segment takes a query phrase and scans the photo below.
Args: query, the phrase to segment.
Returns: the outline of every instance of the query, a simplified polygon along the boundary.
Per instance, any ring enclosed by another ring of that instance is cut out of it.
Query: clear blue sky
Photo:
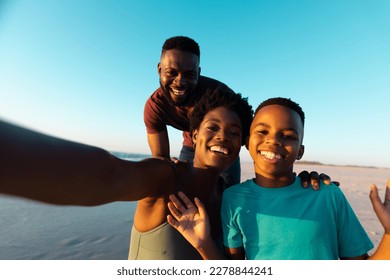
[[[143,119],[143,103],[158,86],[157,66],[163,41],[171,36],[184,35],[194,38],[200,45],[202,74],[218,79],[249,98],[249,102],[255,107],[264,99],[277,96],[290,97],[302,105],[307,117],[305,136],[306,153],[302,160],[313,160],[325,163],[367,165],[390,167],[390,1],[386,0],[343,0],[271,1],[255,0],[251,1],[141,0],[135,1],[69,0],[65,1],[39,0],[0,0],[0,118],[50,134],[116,151],[149,153]],[[181,146],[181,135],[170,128],[172,154],[176,156]],[[247,151],[243,147],[242,160],[250,160]]]

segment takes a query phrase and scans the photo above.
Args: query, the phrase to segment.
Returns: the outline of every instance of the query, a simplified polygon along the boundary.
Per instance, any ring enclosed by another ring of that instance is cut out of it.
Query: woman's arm
[[[226,256],[219,250],[210,233],[210,227],[208,215],[202,202],[197,198],[195,198],[195,206],[191,201],[183,192],[179,192],[178,194],[183,203],[174,195],[170,195],[169,197],[171,201],[168,203],[168,207],[171,213],[172,214],[167,216],[167,220],[171,226],[172,226],[182,234],[186,239],[199,253],[203,259],[210,260],[226,259]]]
[[[172,215],[168,215],[167,219],[170,225],[171,225],[181,233],[186,239],[199,253],[203,259],[208,260],[233,259],[244,259],[245,255],[243,248],[224,248],[224,253],[220,252],[210,233],[210,227],[208,215],[202,202],[197,198],[194,199],[195,204],[182,192],[177,193],[182,201],[182,202],[174,195],[170,195],[171,202],[168,203],[168,207]]]

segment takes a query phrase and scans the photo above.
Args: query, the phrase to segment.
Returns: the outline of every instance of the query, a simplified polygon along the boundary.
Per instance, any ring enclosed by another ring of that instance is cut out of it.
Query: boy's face
[[[233,162],[237,157],[241,148],[241,132],[242,134],[241,120],[235,112],[225,108],[226,107],[218,107],[208,112],[205,116],[198,129],[194,130],[192,136],[196,148],[195,149],[194,166],[201,168],[213,168],[221,171],[233,163]]]
[[[199,62],[199,57],[193,53],[189,52],[172,49],[164,52],[161,57],[160,62],[158,65],[158,73],[160,77],[160,85],[163,90],[173,105],[184,105],[189,95],[193,92],[197,85],[200,71]]]
[[[304,150],[302,143],[304,130],[302,122],[298,113],[287,107],[279,105],[269,105],[259,110],[255,116],[250,129],[250,136],[247,145],[251,156],[255,163],[255,169],[256,173],[270,179],[277,177],[291,176],[293,169],[293,164],[295,160],[302,157]]]

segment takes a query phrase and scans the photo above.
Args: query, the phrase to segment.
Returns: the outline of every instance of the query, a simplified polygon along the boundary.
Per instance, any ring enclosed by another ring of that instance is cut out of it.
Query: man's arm
[[[147,134],[148,143],[150,147],[152,153],[152,157],[157,158],[161,157],[164,158],[169,158],[170,156],[170,151],[168,133],[167,131],[157,133],[153,134]]]
[[[169,183],[173,171],[169,163],[156,159],[150,159],[139,162],[132,162],[119,159],[102,149],[49,136],[0,121],[0,193],[28,198],[54,204],[73,205],[97,205],[122,200],[138,200],[150,196],[158,195],[162,184]]]

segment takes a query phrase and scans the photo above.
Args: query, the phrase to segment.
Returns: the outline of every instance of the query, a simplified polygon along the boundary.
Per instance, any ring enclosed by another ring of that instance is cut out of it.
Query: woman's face
[[[194,167],[203,168],[215,168],[222,171],[227,167],[232,164],[237,157],[241,148],[241,135],[242,131],[241,120],[235,112],[225,108],[226,107],[219,107],[208,112],[205,116],[198,129],[194,130],[193,135],[193,141],[196,146],[195,148]]]

